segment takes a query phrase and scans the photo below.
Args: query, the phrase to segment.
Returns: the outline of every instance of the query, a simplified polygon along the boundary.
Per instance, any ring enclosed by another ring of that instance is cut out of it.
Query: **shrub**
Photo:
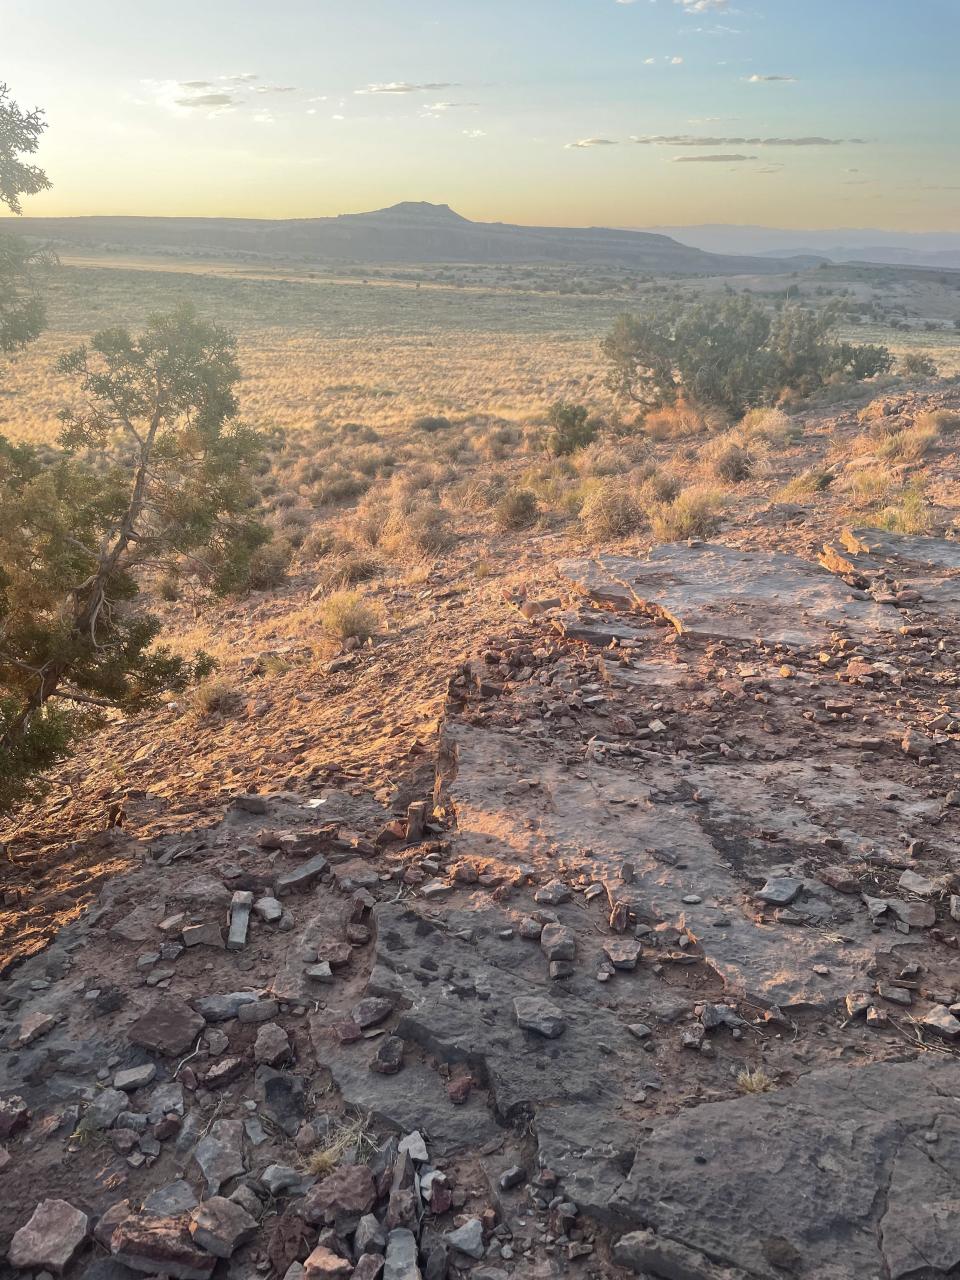
[[[706,446],[702,451],[701,455],[707,467],[718,479],[731,483],[738,483],[748,478],[752,468],[751,458],[745,449],[734,441],[726,439],[720,439]]]
[[[497,528],[504,531],[525,529],[535,524],[539,517],[539,509],[536,494],[525,488],[513,488],[505,493],[496,504],[493,510],[494,522]]]
[[[581,521],[585,533],[591,540],[599,540],[621,538],[634,532],[644,524],[644,512],[635,495],[623,483],[602,482],[587,495],[581,509]]]
[[[791,479],[782,489],[779,496],[783,499],[787,500],[824,491],[830,486],[835,478],[833,472],[814,468],[803,472]]]
[[[932,429],[937,432],[945,434],[960,431],[960,411],[949,409],[936,409],[923,411],[917,415],[914,421],[914,427],[919,428]]]
[[[451,426],[449,419],[443,416],[437,416],[425,415],[415,419],[411,425],[413,430],[431,433],[442,430],[449,429]]]
[[[915,425],[912,427],[892,432],[881,443],[876,451],[879,456],[890,461],[908,462],[919,461],[935,445],[939,438],[939,433],[935,427],[927,425]]]
[[[691,488],[681,492],[670,502],[656,505],[650,512],[651,527],[654,539],[658,542],[679,541],[694,538],[708,538],[718,531],[720,523],[719,511],[722,505],[722,496],[714,490],[699,488]]]
[[[212,676],[200,682],[194,691],[191,703],[193,711],[198,717],[223,716],[232,714],[238,710],[242,701],[239,691],[224,677]]]
[[[802,426],[778,408],[751,409],[740,422],[738,429],[743,440],[752,443],[761,443],[783,447],[796,442],[802,435]]]
[[[374,635],[381,620],[378,610],[365,601],[360,592],[346,590],[333,592],[321,602],[319,613],[321,625],[325,633],[341,642],[351,638],[364,642]]]
[[[695,405],[681,397],[671,404],[662,406],[646,414],[643,421],[644,430],[653,439],[664,440],[679,436],[705,433],[724,429],[728,424],[727,415],[717,408],[705,408]]]
[[[286,577],[292,558],[292,545],[286,538],[275,538],[274,540],[256,549],[250,556],[246,581],[247,588],[256,591],[273,589],[282,584]]]
[[[899,372],[908,377],[917,378],[935,378],[938,374],[938,367],[930,356],[921,352],[910,352],[901,356],[898,363]]]
[[[318,522],[313,525],[301,544],[301,558],[308,560],[315,560],[324,558],[331,554],[337,544],[336,536],[325,524]]]
[[[547,417],[547,422],[550,429],[547,439],[547,449],[556,457],[568,455],[592,442],[597,435],[598,425],[595,421],[589,421],[587,407],[557,400],[550,408]]]
[[[619,394],[647,407],[671,403],[681,396],[699,403],[724,407],[735,414],[754,406],[774,404],[785,387],[807,394],[838,376],[860,380],[888,370],[893,360],[883,347],[857,347],[834,341],[832,333],[839,314],[835,307],[815,312],[798,305],[787,305],[774,312],[749,294],[731,294],[691,301],[670,302],[641,314],[620,316],[602,346],[609,365],[608,385]]]
[[[450,517],[440,506],[427,502],[409,504],[400,503],[389,512],[380,535],[380,544],[387,555],[400,559],[417,558],[426,554],[435,554],[447,548],[454,540]]]
[[[901,533],[918,535],[929,534],[934,526],[932,507],[928,501],[922,484],[916,484],[904,490],[898,503],[883,508],[876,517],[876,523],[882,528]]]

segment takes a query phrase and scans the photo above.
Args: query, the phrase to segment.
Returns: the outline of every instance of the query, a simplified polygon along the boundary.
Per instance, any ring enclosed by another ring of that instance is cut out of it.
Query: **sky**
[[[907,231],[960,231],[960,0],[403,0],[136,0],[0,0],[0,75],[23,107],[43,106],[49,126],[38,158],[55,185],[24,203],[25,214],[116,214],[310,218],[380,208],[406,199],[446,203],[470,219],[545,225],[636,227],[724,222],[808,228],[868,226]]]

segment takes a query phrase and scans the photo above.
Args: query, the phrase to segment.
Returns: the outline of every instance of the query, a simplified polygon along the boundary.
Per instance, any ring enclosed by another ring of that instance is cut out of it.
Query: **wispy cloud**
[[[566,144],[566,149],[586,148],[618,145],[617,140],[600,137],[592,137],[579,140]]]
[[[481,129],[464,129],[462,132],[465,137],[472,139],[478,139],[487,136],[485,131]]]
[[[178,80],[146,80],[142,82],[153,104],[176,114],[186,112],[204,112],[212,116],[226,113],[250,104],[249,94],[261,96],[296,92],[295,85],[257,84],[259,77],[257,73],[245,72],[204,79]]]
[[[729,5],[729,0],[674,0],[674,3],[678,4],[683,8],[685,12],[694,13],[701,13],[711,11],[718,11],[727,10]]]
[[[778,82],[791,83],[796,82],[797,78],[791,75],[773,74],[755,74],[745,77],[747,83],[769,83]]]
[[[863,145],[866,141],[860,138],[840,139],[819,136],[777,137],[741,137],[670,135],[631,136],[631,142],[643,145],[661,145],[699,147],[728,146],[797,147],[830,147],[850,144]]]
[[[689,156],[685,155],[673,157],[673,163],[717,163],[740,162],[756,160],[757,156],[736,153],[732,154],[714,153],[716,154],[697,155]]]
[[[401,95],[425,92],[436,92],[458,86],[451,82],[414,83],[402,81],[384,83],[370,84],[363,88],[357,89],[353,92],[358,95]]]
[[[297,92],[296,86],[267,84],[256,86],[253,91],[258,94],[283,94]]]

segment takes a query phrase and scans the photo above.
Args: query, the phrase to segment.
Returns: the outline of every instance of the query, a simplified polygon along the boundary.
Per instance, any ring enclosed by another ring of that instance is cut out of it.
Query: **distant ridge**
[[[784,261],[763,257],[717,254],[686,246],[663,234],[602,228],[527,227],[500,223],[471,222],[444,204],[407,201],[382,210],[326,218],[285,220],[103,216],[64,218],[23,217],[16,220],[15,230],[61,247],[82,247],[145,252],[252,256],[270,259],[291,258],[343,263],[566,263],[574,265],[617,265],[648,273],[696,275],[779,273],[809,264],[809,260]]]

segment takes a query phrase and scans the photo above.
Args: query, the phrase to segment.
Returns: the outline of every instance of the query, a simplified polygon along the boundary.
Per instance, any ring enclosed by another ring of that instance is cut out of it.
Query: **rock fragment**
[[[238,1247],[253,1237],[257,1229],[257,1223],[240,1204],[219,1196],[212,1196],[193,1210],[189,1229],[195,1243],[218,1258],[229,1259]]]
[[[522,1029],[535,1032],[547,1038],[558,1038],[567,1027],[560,1009],[550,1001],[539,997],[518,997],[513,1000],[517,1025]]]
[[[67,1267],[87,1238],[89,1231],[89,1223],[87,1215],[62,1199],[46,1199],[39,1202],[28,1222],[14,1234],[8,1256],[11,1266],[22,1270],[33,1269],[47,1270],[59,1274]]]

